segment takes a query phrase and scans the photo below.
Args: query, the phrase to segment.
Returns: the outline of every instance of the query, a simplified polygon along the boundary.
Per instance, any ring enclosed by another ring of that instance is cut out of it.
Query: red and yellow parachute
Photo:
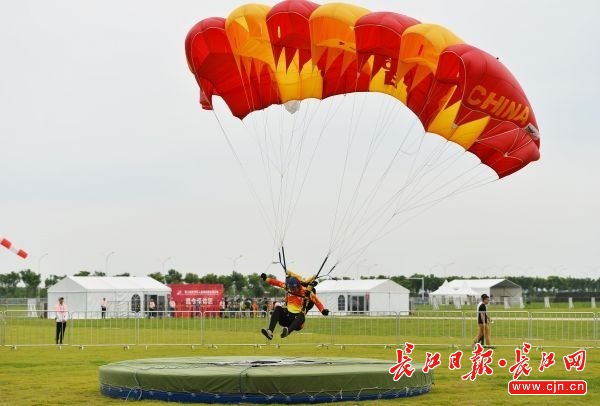
[[[223,98],[233,115],[240,118],[274,104],[282,104],[310,98],[323,99],[335,95],[357,92],[377,92],[387,94],[402,102],[418,117],[426,131],[437,134],[473,153],[502,178],[539,159],[539,131],[532,108],[518,82],[505,66],[490,54],[465,43],[448,29],[438,25],[422,23],[412,18],[392,12],[373,12],[357,6],[340,3],[320,5],[305,0],[287,0],[272,7],[258,4],[248,4],[235,9],[226,19],[217,17],[202,20],[190,30],[185,44],[188,63],[200,87],[201,103],[205,109],[212,109],[212,99],[215,94]]]

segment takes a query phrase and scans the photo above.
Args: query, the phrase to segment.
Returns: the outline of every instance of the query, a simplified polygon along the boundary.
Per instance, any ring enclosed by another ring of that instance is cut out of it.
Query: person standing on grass
[[[169,303],[169,307],[170,317],[175,318],[176,316],[176,302],[173,297],[170,297]]]
[[[149,301],[149,306],[148,304],[149,310],[149,318],[155,317],[156,305],[155,301],[151,298]]]
[[[196,298],[195,301],[195,315],[196,317],[200,317],[201,311],[201,298]]]
[[[104,319],[106,318],[106,314],[108,303],[105,297],[104,297],[101,302],[101,318]]]
[[[484,336],[481,336],[481,337],[478,342],[483,346],[485,345],[484,340]],[[481,300],[477,303],[476,308],[476,310],[478,313],[480,305],[484,302]]]
[[[486,293],[481,296],[481,302],[478,307],[477,317],[478,321],[478,331],[473,341],[473,347],[485,336],[485,342],[487,346],[491,346],[491,338],[490,319],[487,313],[487,305],[489,304],[490,298]]]
[[[55,306],[55,313],[56,329],[55,344],[62,344],[63,342],[64,335],[67,325],[67,321],[69,317],[68,310],[68,306],[64,302],[64,298],[60,297],[57,304]]]

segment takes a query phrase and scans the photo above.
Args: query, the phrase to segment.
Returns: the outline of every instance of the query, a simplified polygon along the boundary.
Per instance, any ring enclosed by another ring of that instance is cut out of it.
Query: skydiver
[[[312,286],[304,287],[298,278],[294,276],[287,276],[285,283],[274,278],[267,277],[266,273],[262,273],[261,278],[269,284],[286,290],[285,306],[276,306],[271,316],[269,327],[261,329],[261,333],[270,341],[273,337],[273,332],[278,322],[283,327],[281,335],[281,338],[285,338],[294,331],[301,330],[304,324],[306,312],[312,307],[312,303],[317,306],[320,312],[325,316],[329,315],[329,310],[325,308],[313,291]]]

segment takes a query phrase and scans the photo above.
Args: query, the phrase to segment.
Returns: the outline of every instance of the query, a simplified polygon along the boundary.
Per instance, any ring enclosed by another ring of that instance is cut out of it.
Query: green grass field
[[[543,350],[556,352],[556,364],[543,373],[537,371],[541,356],[540,342],[533,342],[534,347],[530,354],[533,371],[527,379],[582,379],[587,381],[588,393],[584,396],[511,396],[507,394],[507,383],[512,377],[507,368],[515,362],[515,344],[522,341],[523,321],[516,317],[509,320],[498,320],[493,329],[514,345],[499,346],[494,351],[494,375],[480,377],[474,382],[462,380],[460,376],[470,371],[470,347],[463,346],[462,370],[448,370],[448,356],[458,348],[446,344],[455,342],[461,321],[448,316],[445,320],[434,322],[427,318],[407,319],[400,323],[400,332],[393,319],[372,317],[354,318],[311,318],[302,334],[295,333],[283,341],[277,336],[269,346],[257,330],[266,323],[264,319],[206,319],[200,325],[200,319],[74,320],[69,323],[66,345],[60,347],[53,345],[54,324],[52,320],[28,319],[4,320],[4,346],[0,346],[0,405],[111,405],[124,403],[99,395],[98,367],[107,363],[130,359],[163,357],[224,355],[315,356],[367,357],[389,360],[391,368],[396,362],[395,348],[405,340],[419,344],[412,356],[415,363],[424,363],[426,351],[441,353],[442,365],[435,369],[435,386],[429,394],[401,400],[415,405],[544,404],[576,405],[583,401],[600,405],[600,353],[596,345],[587,347],[587,361],[584,372],[566,371],[561,358],[576,350],[577,342],[570,339],[547,339],[543,341]],[[564,321],[550,322],[544,328],[549,337],[565,331]],[[574,336],[585,333],[580,325],[588,321],[568,321],[567,331]],[[360,403],[366,405],[398,403],[397,400]],[[508,366],[502,369],[496,362],[501,358],[508,360]],[[475,332],[472,323],[464,327],[469,332]],[[9,345],[20,341],[31,345]],[[136,344],[127,349],[121,344]],[[143,401],[149,405],[162,403]],[[329,343],[321,347],[317,343]]]
[[[159,346],[138,346],[125,350],[119,347],[61,347],[19,347],[15,349],[0,347],[0,405],[106,405],[123,404],[123,401],[103,397],[99,392],[98,379],[98,366],[112,362],[131,359],[162,357],[222,355],[319,356],[367,357],[389,360],[391,366],[395,364],[395,348],[353,346],[343,349],[337,346],[319,348],[312,346],[269,346],[255,347],[221,346],[217,348],[180,346],[163,347]],[[469,353],[464,353],[461,371],[447,369],[447,356],[455,350],[444,346],[418,347],[412,356],[415,362],[424,362],[426,351],[439,351],[444,362],[435,371],[435,385],[431,393],[401,401],[417,405],[455,405],[550,404],[574,405],[584,401],[589,404],[600,404],[600,359],[598,350],[588,350],[585,370],[581,372],[565,371],[560,358],[573,350],[556,350],[557,364],[541,374],[536,369],[540,359],[540,352],[534,351],[531,355],[530,365],[535,368],[528,379],[585,379],[588,385],[588,394],[584,396],[510,396],[507,392],[507,382],[512,378],[507,368],[501,368],[494,362],[494,374],[490,376],[480,376],[474,382],[462,380],[460,376],[470,371]],[[493,356],[506,358],[510,365],[514,360],[514,348],[497,348]],[[363,402],[366,405],[398,403],[393,401]],[[257,343],[263,343],[262,337],[257,332],[254,337]],[[157,405],[163,402],[142,401],[142,404]]]

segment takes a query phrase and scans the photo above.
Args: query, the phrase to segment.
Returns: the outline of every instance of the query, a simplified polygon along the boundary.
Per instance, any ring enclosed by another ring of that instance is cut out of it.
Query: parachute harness
[[[285,287],[286,293],[284,305],[287,309],[288,299],[288,295],[290,295],[302,298],[302,313],[305,313],[312,308],[312,301],[310,298],[311,294],[315,293],[315,285],[318,283],[317,280],[329,257],[329,255],[326,256],[319,269],[317,274],[307,279],[305,279],[287,269],[284,246],[282,246],[278,256],[279,256],[279,263],[285,271]],[[300,284],[300,285],[305,287],[303,294],[297,294],[290,289],[288,282],[291,278],[296,278]],[[335,264],[330,270],[327,275],[331,273],[335,267]]]

